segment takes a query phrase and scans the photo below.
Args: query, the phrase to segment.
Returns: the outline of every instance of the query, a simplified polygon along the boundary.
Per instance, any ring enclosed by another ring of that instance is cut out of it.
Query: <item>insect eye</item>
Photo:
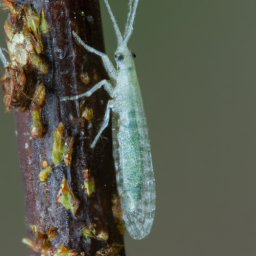
[[[124,58],[125,57],[121,54],[116,54],[115,57],[117,61],[122,61]]]
[[[136,58],[136,54],[134,53],[132,53],[133,58]]]

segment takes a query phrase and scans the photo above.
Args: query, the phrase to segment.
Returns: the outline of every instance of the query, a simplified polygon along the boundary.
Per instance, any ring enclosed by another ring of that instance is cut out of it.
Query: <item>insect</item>
[[[129,11],[124,34],[122,35],[117,24],[109,4],[108,0],[104,0],[113,23],[118,42],[118,46],[115,55],[117,70],[114,67],[107,55],[85,44],[77,34],[73,32],[75,38],[86,50],[95,54],[101,57],[103,64],[109,76],[110,80],[102,80],[85,93],[75,96],[62,97],[60,101],[77,100],[89,96],[97,90],[102,87],[108,92],[112,99],[108,102],[103,122],[100,129],[91,146],[94,148],[103,131],[108,125],[110,117],[110,110],[112,110],[113,157],[115,162],[116,176],[118,191],[121,198],[121,202],[123,210],[123,217],[128,231],[134,239],[142,239],[150,233],[155,215],[155,183],[147,124],[138,80],[135,67],[134,59],[135,55],[128,49],[127,44],[131,36],[136,12],[139,0],[129,0]]]

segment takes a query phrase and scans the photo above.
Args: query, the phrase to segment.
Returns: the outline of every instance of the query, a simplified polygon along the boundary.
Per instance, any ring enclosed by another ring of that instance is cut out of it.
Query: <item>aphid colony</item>
[[[45,128],[41,119],[42,108],[44,104],[46,96],[46,89],[43,82],[43,75],[48,72],[48,67],[45,61],[40,57],[43,50],[42,35],[48,33],[49,29],[45,16],[44,9],[42,9],[40,15],[35,12],[30,4],[23,4],[5,0],[6,7],[11,11],[4,27],[7,37],[7,44],[10,61],[7,60],[1,48],[0,49],[0,59],[3,63],[5,68],[5,74],[1,81],[5,95],[4,100],[7,112],[18,108],[20,111],[31,111],[31,136],[36,139],[43,137],[46,132]],[[50,173],[54,171],[54,167],[63,164],[70,168],[71,164],[75,138],[67,135],[67,128],[63,123],[59,123],[52,135],[53,144],[52,148],[51,165],[44,159],[41,163],[41,169],[38,176],[39,181],[46,184],[49,177]],[[48,231],[39,229],[35,224],[30,227],[34,234],[33,240],[26,238],[22,241],[29,246],[36,252],[38,252],[45,256],[87,256],[85,252],[78,253],[76,250],[70,249],[63,244],[56,248],[52,246],[51,239],[58,235],[58,228],[50,226]],[[85,240],[89,238],[95,239],[105,244],[100,250],[96,252],[95,256],[108,255],[110,256],[115,255],[123,248],[123,245],[108,243],[109,235],[107,231],[103,230],[100,224],[94,223],[88,226],[83,226],[80,231],[80,234]],[[59,188],[59,191],[56,197],[56,201],[71,213],[76,218],[80,206],[80,202],[75,196],[69,185],[67,180],[64,176]],[[90,170],[85,168],[82,175],[81,187],[88,197],[93,197],[96,191],[95,182]],[[119,198],[114,195],[112,208],[120,233],[124,234],[124,227],[122,217],[122,211]],[[93,116],[93,110],[85,105],[82,101],[80,105],[81,115],[81,119],[85,119],[90,123]],[[88,84],[90,80],[88,73],[81,72],[80,78],[83,83]]]
[[[4,26],[4,28],[6,35],[6,40],[10,61],[7,61],[1,48],[0,51],[0,58],[4,65],[5,69],[5,75],[0,80],[5,94],[4,99],[7,112],[19,107],[21,111],[32,110],[32,118],[31,135],[35,138],[39,138],[43,136],[44,130],[41,120],[41,109],[44,103],[46,94],[45,87],[42,81],[40,81],[40,75],[48,73],[48,67],[45,61],[40,57],[43,50],[42,38],[41,34],[47,33],[48,29],[43,8],[41,14],[37,14],[33,9],[30,4],[17,4],[11,1],[5,0],[5,6],[10,12],[9,16]]]

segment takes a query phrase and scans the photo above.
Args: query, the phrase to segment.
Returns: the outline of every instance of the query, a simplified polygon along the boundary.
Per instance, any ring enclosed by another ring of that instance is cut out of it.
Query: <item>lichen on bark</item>
[[[97,0],[82,0],[70,1],[48,0],[18,1],[4,0],[4,6],[10,13],[5,25],[6,37],[10,61],[5,62],[5,74],[1,81],[5,95],[4,101],[8,111],[14,110],[16,121],[21,171],[23,176],[28,236],[22,240],[31,248],[30,255],[63,256],[125,255],[123,237],[124,229],[120,201],[117,195],[114,165],[112,155],[112,143],[110,125],[106,130],[102,139],[93,151],[89,146],[93,140],[102,121],[108,97],[104,90],[100,90],[86,100],[60,102],[60,97],[79,94],[86,91],[99,81],[107,77],[100,58],[84,50],[72,37],[72,30],[76,31],[84,41],[95,48],[104,51],[99,4]]]

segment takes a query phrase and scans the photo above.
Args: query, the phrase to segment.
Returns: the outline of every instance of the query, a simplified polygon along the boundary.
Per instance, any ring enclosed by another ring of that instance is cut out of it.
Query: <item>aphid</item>
[[[64,157],[64,163],[67,165],[71,165],[72,159],[73,148],[75,139],[74,138],[74,137],[69,138],[69,136],[66,140],[65,144]]]
[[[100,240],[107,241],[109,237],[109,234],[106,232],[97,228],[97,225],[93,224],[95,225],[90,225],[87,227],[83,227],[82,231],[82,235],[87,238],[89,237],[90,238],[98,239]]]
[[[87,72],[81,72],[80,76],[80,80],[85,84],[88,84],[90,82],[90,78]]]
[[[65,177],[64,177],[62,181],[61,188],[57,196],[56,200],[64,206],[67,210],[71,210],[74,215],[76,215],[78,209],[80,204],[79,200],[77,199],[76,198],[74,194],[70,189],[68,185],[68,183]]]
[[[111,256],[120,255],[118,254],[124,246],[122,245],[117,244],[113,244],[111,245],[107,245],[103,248],[98,251],[97,251],[95,256]]]
[[[52,158],[52,162],[55,164],[57,164],[61,162],[63,153],[65,148],[65,142],[63,137],[64,135],[64,125],[61,123],[59,123],[59,125],[57,129],[55,131],[53,135],[53,141]]]
[[[45,12],[44,8],[42,8],[41,13],[41,20],[40,29],[43,34],[47,34],[49,31],[49,26],[46,19]]]
[[[86,190],[87,194],[89,197],[94,193],[96,189],[95,188],[95,183],[94,179],[91,175],[89,170],[87,169],[83,172],[84,182],[84,186]]]
[[[83,117],[89,122],[90,122],[93,116],[93,109],[91,108],[85,108],[82,113],[82,117]]]
[[[45,131],[41,120],[41,109],[37,110],[35,110],[31,111],[32,120],[32,124],[30,128],[31,132],[31,136],[34,138],[42,138]]]
[[[47,167],[40,172],[38,176],[38,177],[41,182],[45,182],[47,180],[48,176],[52,169],[52,168],[53,167],[49,166]]]
[[[122,210],[120,198],[115,194],[113,194],[112,201],[112,210],[115,221],[119,230],[121,234],[124,234],[125,232],[125,227],[123,219],[123,212]]]
[[[48,231],[48,236],[50,239],[55,237],[57,232],[57,228],[52,226],[51,224]]]
[[[5,73],[4,77],[0,79],[0,81],[2,84],[3,90],[5,94],[4,101],[7,111],[9,111],[20,106],[20,99],[25,96],[26,97],[24,92],[23,92],[26,82],[26,77],[22,69],[21,68],[12,66],[6,59],[3,53],[1,47],[0,50],[0,59],[2,62],[5,68]]]
[[[53,254],[49,254],[49,250],[51,249],[51,244],[49,240],[48,235],[44,232],[39,230],[35,230],[35,238],[33,239],[34,241],[31,240],[27,238],[22,239],[22,242],[30,247],[33,251],[41,253],[41,255],[49,256]]]
[[[45,100],[46,94],[46,90],[43,82],[41,82],[37,88],[33,96],[32,103],[31,101],[30,108],[32,110],[39,110],[43,105]]]
[[[72,250],[67,249],[64,244],[61,244],[58,248],[56,252],[55,252],[53,256],[78,256],[79,254],[79,253],[72,249]]]
[[[4,98],[4,102],[6,106],[6,110],[9,111],[20,106],[20,98],[24,96],[23,91],[23,89],[25,85],[26,79],[25,75],[21,70],[13,68],[12,66],[9,66],[5,68],[5,74],[3,78],[1,78],[2,87],[5,94]]]
[[[114,157],[118,190],[120,196],[126,228],[134,239],[141,239],[148,235],[151,229],[153,223],[155,212],[155,184],[148,131],[139,84],[136,73],[134,61],[134,56],[127,46],[128,41],[132,33],[136,10],[139,0],[129,0],[129,11],[124,36],[122,36],[107,0],[104,0],[111,17],[117,37],[118,45],[115,55],[117,70],[114,67],[107,55],[85,44],[74,31],[73,34],[77,41],[87,50],[101,57],[104,66],[109,76],[110,80],[102,80],[85,93],[75,96],[69,96],[61,98],[60,101],[73,100],[77,100],[89,96],[97,90],[102,87],[108,92],[112,99],[108,102],[103,124],[90,147],[94,148],[103,131],[108,125],[110,117],[110,109],[112,112],[113,157]]]

